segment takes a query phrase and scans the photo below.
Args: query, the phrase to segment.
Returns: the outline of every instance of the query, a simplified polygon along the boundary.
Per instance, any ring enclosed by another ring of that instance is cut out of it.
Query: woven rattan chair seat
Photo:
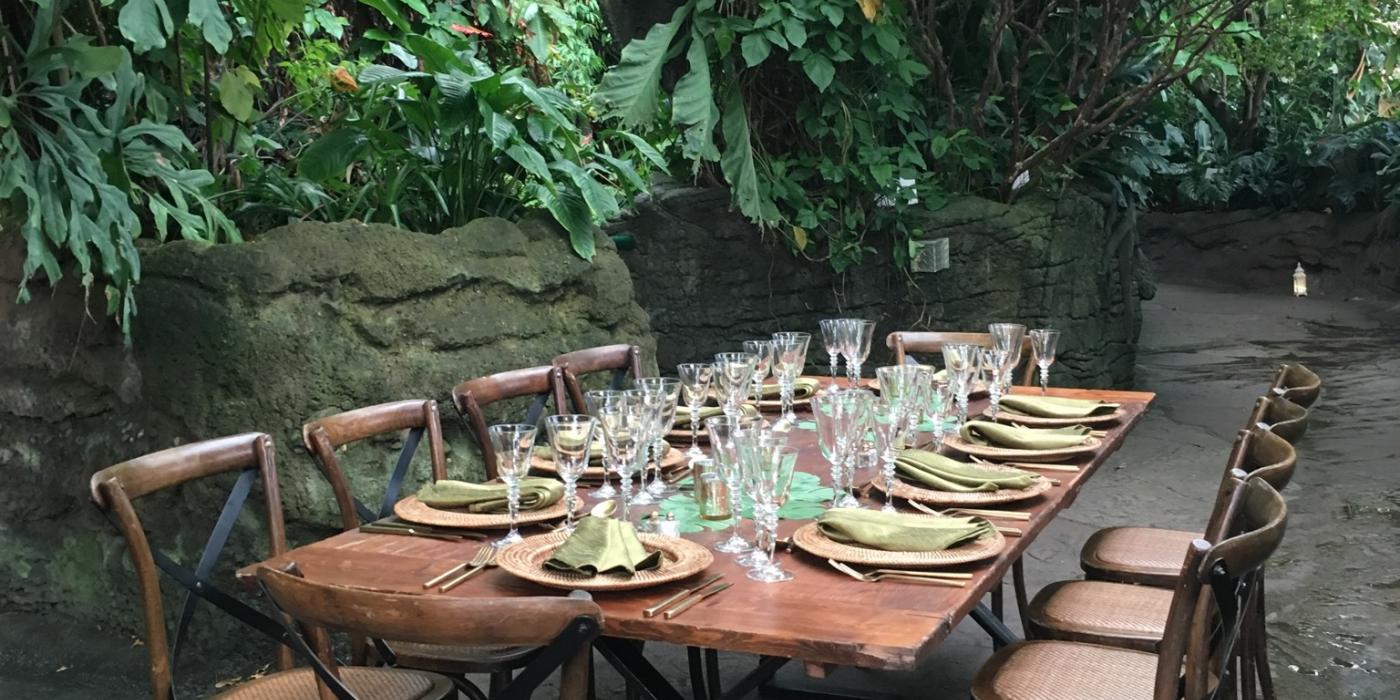
[[[1051,584],[1042,589],[1029,606],[1028,619],[1037,638],[1079,641],[1153,652],[1164,635],[1173,593],[1170,589],[1100,581],[1065,581]]]
[[[388,641],[388,645],[397,657],[397,666],[457,675],[472,673],[488,673],[517,668],[527,663],[538,649],[534,647],[508,646],[453,646],[393,641]]]
[[[364,700],[439,700],[453,692],[453,686],[447,678],[432,673],[390,668],[340,667],[340,677],[357,698]],[[319,700],[315,674],[310,668],[300,668],[265,676],[242,684],[223,694],[217,696],[218,700]]]
[[[1152,700],[1157,657],[1153,654],[1080,643],[1053,641],[1029,641],[1011,645],[997,652],[982,668],[974,681],[972,694],[975,700]]]
[[[1171,588],[1175,583],[1191,541],[1203,536],[1197,532],[1141,527],[1113,527],[1096,531],[1085,543],[1080,556],[1082,569],[1091,578]]]

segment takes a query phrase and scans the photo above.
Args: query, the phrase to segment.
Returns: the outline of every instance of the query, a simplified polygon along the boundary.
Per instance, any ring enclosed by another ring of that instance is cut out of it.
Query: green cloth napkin
[[[946,550],[972,541],[991,531],[993,526],[985,519],[958,517],[935,518],[862,509],[830,509],[817,518],[817,523],[822,533],[834,541],[888,551],[929,552]]]
[[[590,446],[589,457],[589,465],[602,465],[605,448],[602,438],[596,438]],[[554,455],[551,446],[541,444],[534,447],[535,455],[543,459],[553,461]]]
[[[977,464],[960,462],[931,451],[911,449],[902,451],[896,459],[896,470],[904,478],[935,490],[951,492],[988,492],[1003,489],[1023,489],[1030,486],[1035,475],[1018,469],[1013,472],[988,469]]]
[[[1086,400],[1057,397],[1012,394],[1001,397],[1000,408],[1008,413],[1047,418],[1081,418],[1099,414],[1108,414],[1118,409],[1120,404],[1096,400]]]
[[[556,548],[544,566],[554,570],[589,576],[604,574],[624,574],[629,576],[640,570],[646,570],[659,567],[662,555],[660,551],[648,552],[640,541],[632,524],[618,519],[589,516],[579,520],[573,533]]]
[[[985,421],[974,421],[965,424],[961,431],[961,438],[970,443],[1010,449],[1035,450],[1040,451],[1066,448],[1080,445],[1089,437],[1090,429],[1084,426],[1076,426],[1053,429],[1040,429],[1020,427]]]
[[[690,425],[690,412],[688,407],[682,406],[677,408],[673,429],[684,428],[688,430]],[[721,406],[705,406],[699,412],[699,422],[702,429],[704,421],[711,417],[725,415]],[[740,409],[741,416],[755,417],[760,414],[751,404],[741,404]]]
[[[820,389],[822,385],[821,380],[810,377],[798,377],[794,383],[794,400],[803,400],[814,396]],[[780,385],[776,383],[762,385],[761,397],[765,400],[780,400]]]
[[[507,486],[503,484],[483,484],[449,480],[442,480],[425,486],[418,491],[417,498],[426,505],[436,508],[460,508],[472,513],[503,513],[508,512]],[[522,511],[540,510],[549,507],[561,499],[563,494],[563,484],[554,479],[527,477],[520,482],[520,507]]]

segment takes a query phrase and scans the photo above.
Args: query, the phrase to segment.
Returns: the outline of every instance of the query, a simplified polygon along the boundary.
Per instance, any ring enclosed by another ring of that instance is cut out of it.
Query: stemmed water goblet
[[[753,387],[755,408],[758,408],[762,398],[762,392],[764,381],[771,372],[776,376],[775,365],[775,343],[770,340],[747,340],[742,343],[744,352],[755,355],[755,368],[751,380]]]
[[[576,498],[577,482],[587,465],[596,421],[592,416],[575,414],[551,415],[545,420],[557,470],[564,483],[564,498],[566,513],[565,532],[572,533],[574,528],[574,514],[577,509]]]
[[[851,319],[824,319],[819,321],[820,329],[824,348],[828,355],[831,380],[831,386],[835,388],[838,366],[838,359],[845,342],[845,335]]]
[[[763,555],[760,561],[747,572],[747,577],[753,580],[767,583],[789,581],[794,575],[778,566],[776,546],[779,513],[789,494],[798,454],[797,448],[781,446],[771,451],[757,454],[749,472],[749,483],[754,499],[755,520],[758,525],[756,542],[758,549]]]
[[[1050,329],[1036,329],[1028,332],[1032,346],[1032,351],[1039,369],[1039,375],[1042,395],[1047,394],[1049,370],[1055,361],[1058,341],[1061,331]]]
[[[750,353],[719,353],[714,356],[713,379],[721,393],[722,404],[725,415],[738,418],[744,394],[756,368],[757,357]]]
[[[645,488],[646,492],[657,500],[675,492],[675,488],[668,485],[662,478],[660,465],[663,457],[669,447],[664,438],[673,426],[681,392],[681,381],[674,378],[649,377],[636,380],[637,387],[646,393],[660,397],[660,403],[653,415],[656,422],[650,446],[652,455],[652,480]]]
[[[972,344],[945,344],[942,349],[947,376],[956,402],[956,429],[960,430],[967,419],[969,397],[972,382],[977,370],[980,347]]]
[[[851,493],[854,482],[855,466],[860,444],[865,432],[869,406],[874,400],[873,394],[865,389],[845,388],[831,391],[813,399],[813,411],[817,428],[819,449],[830,464],[833,492],[832,508],[860,508],[859,502]]]
[[[885,499],[882,510],[886,512],[894,512],[893,495],[895,476],[895,465],[902,435],[907,429],[905,419],[910,406],[901,402],[887,399],[883,396],[879,399],[873,402],[870,408],[870,423],[881,462]]]
[[[635,466],[634,470],[640,472],[640,484],[636,495],[630,502],[634,505],[649,505],[655,503],[657,499],[647,490],[648,459],[649,447],[658,436],[657,431],[660,419],[658,415],[663,411],[665,396],[659,393],[646,391],[640,388],[634,388],[622,392],[630,405],[635,406],[638,419],[636,430],[637,448],[633,457]]]
[[[1013,357],[1010,351],[995,346],[990,348],[980,348],[979,352],[981,367],[988,372],[989,409],[988,416],[994,420],[998,414],[1003,393],[1006,387],[1005,380],[1014,370]]]
[[[843,354],[847,361],[848,378],[853,385],[857,384],[861,378],[861,366],[870,353],[875,327],[875,322],[861,319],[845,319],[846,330]]]
[[[538,428],[527,424],[500,424],[489,427],[488,434],[496,459],[498,475],[507,487],[508,512],[510,525],[509,532],[492,543],[494,547],[503,548],[522,540],[517,527],[520,503],[520,481],[528,473],[530,461]]]
[[[768,560],[767,551],[761,544],[765,523],[754,484],[755,469],[757,465],[771,462],[776,451],[786,446],[787,435],[773,432],[755,420],[751,425],[734,430],[732,436],[740,469],[741,485],[753,501],[753,521],[755,532],[755,547],[736,558],[736,562],[751,569],[757,569],[766,565]]]
[[[780,332],[773,334],[772,342],[775,354],[775,368],[779,378],[782,409],[782,420],[789,426],[795,425],[797,419],[793,406],[796,379],[805,366],[807,350],[811,339],[810,334],[803,332]]]
[[[754,429],[758,422],[757,417],[737,418],[729,416],[714,416],[705,421],[714,458],[718,463],[720,473],[728,488],[732,518],[729,537],[714,546],[716,551],[737,554],[743,554],[754,549],[739,532],[739,525],[742,519],[744,486],[742,475],[742,469],[733,435],[738,431]]]
[[[946,433],[946,422],[950,408],[954,403],[953,392],[949,382],[934,382],[930,387],[930,396],[929,407],[930,419],[933,425],[933,451],[938,451],[942,446]]]
[[[589,414],[597,418],[599,414],[599,409],[608,404],[622,400],[623,392],[618,390],[606,389],[588,391],[585,395],[586,406]],[[605,448],[602,455],[603,469],[603,482],[600,488],[596,489],[589,494],[590,498],[597,500],[609,500],[617,497],[618,493],[611,483],[609,475],[616,472],[616,466],[611,460],[610,454]],[[595,431],[595,437],[601,437],[600,431]],[[592,449],[590,445],[590,463],[592,460]]]
[[[699,415],[710,389],[714,369],[710,364],[700,363],[684,363],[678,365],[678,375],[690,418],[691,444],[686,456],[693,459],[703,457],[704,453],[698,446]]]
[[[1009,367],[1003,378],[1003,388],[1009,387],[1014,369],[1020,364],[1026,333],[1026,327],[1020,324],[1010,323],[991,323],[988,327],[994,349],[1006,352]]]
[[[598,427],[603,435],[608,465],[618,474],[621,485],[621,520],[630,522],[630,507],[632,500],[633,478],[636,472],[638,448],[643,446],[646,433],[643,408],[640,401],[624,392],[624,396],[621,400],[601,406],[597,412]]]

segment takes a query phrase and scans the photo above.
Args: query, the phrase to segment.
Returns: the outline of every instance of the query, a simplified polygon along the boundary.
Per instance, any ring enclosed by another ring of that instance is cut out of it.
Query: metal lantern
[[[1307,277],[1300,261],[1297,265],[1293,274],[1293,293],[1295,297],[1307,296]]]

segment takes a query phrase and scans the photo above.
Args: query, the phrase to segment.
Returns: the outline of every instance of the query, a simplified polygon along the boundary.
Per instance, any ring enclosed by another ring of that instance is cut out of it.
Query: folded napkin
[[[441,480],[421,488],[417,495],[418,500],[433,508],[459,508],[471,513],[504,513],[508,511],[507,486],[503,484],[483,484],[449,480]],[[559,501],[563,494],[563,485],[558,480],[547,478],[523,478],[520,483],[520,510],[527,511],[544,509]]]
[[[1110,414],[1119,408],[1120,404],[1096,400],[1086,400],[1057,397],[1012,394],[1001,397],[1000,408],[1009,413],[1048,418],[1081,418],[1101,414]]]
[[[605,446],[602,438],[596,438],[590,446],[589,457],[589,464],[594,466],[603,464],[603,458],[605,450]],[[534,447],[535,455],[546,460],[553,461],[554,455],[552,448],[548,445],[541,444]]]
[[[661,551],[648,552],[640,541],[632,524],[618,519],[589,516],[579,520],[573,533],[555,549],[550,558],[543,563],[549,569],[589,576],[604,574],[624,574],[630,576],[637,571],[655,568],[661,564]]]
[[[931,451],[910,449],[902,451],[896,459],[896,470],[905,479],[936,490],[951,492],[988,492],[1003,489],[1023,489],[1030,486],[1036,475],[1020,470],[1011,471],[993,470],[976,464],[960,462]]]
[[[678,407],[672,429],[689,429],[690,423],[690,412],[687,406]],[[701,408],[698,414],[700,425],[702,429],[705,420],[712,417],[724,415],[723,407],[715,406],[707,406]],[[743,403],[740,407],[740,416],[755,417],[760,413],[751,405]]]
[[[794,383],[794,400],[803,400],[814,396],[820,389],[822,385],[820,379],[809,377],[798,377]],[[781,395],[779,383],[762,385],[761,397],[765,400],[779,400]]]
[[[965,424],[961,431],[961,438],[970,443],[1010,449],[1035,450],[1052,450],[1078,446],[1087,440],[1091,431],[1086,426],[1076,426],[1052,429],[1039,429],[1019,427],[984,421],[975,421]]]
[[[929,552],[946,550],[972,541],[991,531],[993,526],[986,520],[979,518],[949,517],[944,518],[924,517],[901,513],[887,513],[874,509],[829,509],[816,519],[822,534],[834,541],[888,551]]]

